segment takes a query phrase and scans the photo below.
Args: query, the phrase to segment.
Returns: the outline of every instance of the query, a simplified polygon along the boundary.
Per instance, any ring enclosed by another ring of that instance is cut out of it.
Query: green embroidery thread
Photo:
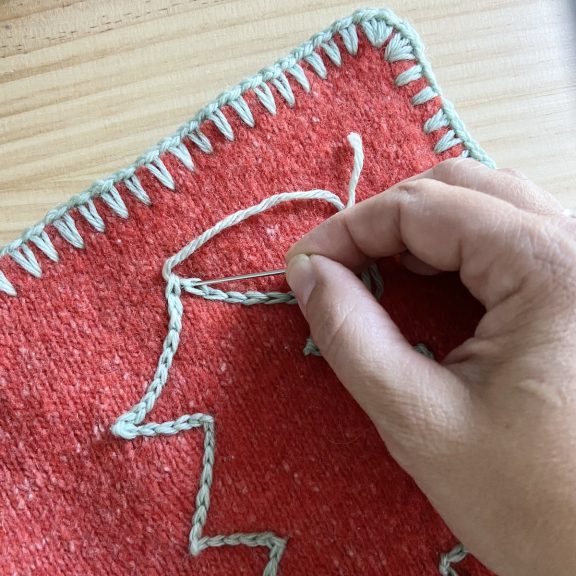
[[[470,135],[450,102],[444,99],[423,50],[422,43],[413,28],[387,9],[363,9],[335,22],[327,29],[315,35],[287,56],[221,94],[175,132],[142,155],[128,167],[92,184],[87,190],[49,211],[43,219],[0,250],[0,258],[9,256],[28,273],[37,278],[42,277],[42,267],[31,247],[33,245],[52,262],[59,262],[59,256],[46,231],[50,225],[69,243],[77,249],[84,249],[84,243],[73,218],[81,216],[98,232],[105,233],[105,223],[92,200],[100,197],[118,217],[128,218],[129,214],[116,185],[122,182],[136,199],[147,205],[152,204],[135,171],[144,167],[166,188],[175,190],[175,183],[160,156],[167,153],[175,157],[190,171],[195,171],[192,155],[184,143],[187,139],[202,153],[209,154],[213,152],[212,144],[201,129],[202,122],[211,121],[226,140],[234,141],[234,133],[221,109],[228,105],[247,126],[255,127],[253,115],[243,96],[248,91],[253,92],[264,109],[273,116],[277,111],[272,85],[289,106],[295,106],[295,98],[287,74],[306,91],[310,92],[310,83],[300,63],[306,61],[317,76],[327,78],[328,71],[321,55],[325,55],[334,66],[342,66],[341,53],[333,37],[340,36],[347,52],[355,56],[358,48],[357,26],[361,27],[369,42],[378,49],[385,45],[383,56],[386,62],[415,61],[414,65],[396,77],[395,84],[399,89],[424,77],[428,85],[411,98],[412,106],[418,106],[438,97],[439,108],[422,126],[424,133],[431,134],[443,128],[450,128],[435,144],[433,152],[440,154],[460,143],[464,148],[462,156],[469,156],[494,167],[492,161]],[[170,318],[165,347],[154,378],[142,400],[114,423],[113,432],[122,437],[169,435],[194,428],[203,428],[205,434],[203,467],[190,536],[190,552],[196,555],[206,548],[227,545],[266,546],[271,550],[263,576],[275,576],[286,544],[285,540],[270,532],[209,537],[203,537],[202,532],[208,510],[215,442],[213,417],[201,413],[183,416],[171,422],[140,424],[154,405],[166,383],[170,366],[179,342],[178,322],[182,314],[181,291],[195,292],[194,279],[180,279],[170,271],[167,279],[166,293]],[[291,296],[287,293],[247,293],[223,293],[216,299],[247,304],[284,302],[289,303]],[[466,555],[464,548],[460,545],[441,557],[439,571],[442,576],[457,576],[452,566]],[[0,291],[15,297],[18,291],[0,269]],[[322,194],[307,199],[322,199],[336,205],[338,198],[325,191],[311,191]],[[306,344],[305,353],[319,354],[310,338]],[[216,294],[208,291],[196,295],[211,299]],[[283,201],[299,199],[285,194]],[[373,276],[378,291],[378,278]]]
[[[165,261],[162,272],[166,285],[165,293],[168,313],[168,330],[154,376],[141,400],[116,420],[111,430],[114,435],[129,440],[141,436],[150,437],[175,434],[201,427],[204,432],[204,451],[198,491],[195,498],[196,507],[189,536],[189,550],[192,555],[198,555],[204,550],[211,547],[244,545],[252,547],[261,546],[269,548],[269,559],[262,576],[276,576],[279,564],[286,545],[286,540],[269,531],[258,533],[235,533],[230,535],[204,536],[203,531],[208,516],[215,455],[215,422],[213,416],[204,413],[186,414],[174,420],[158,423],[143,423],[144,419],[153,408],[168,381],[170,369],[179,346],[182,327],[183,306],[181,298],[183,291],[208,300],[247,305],[261,304],[296,303],[292,292],[227,292],[213,288],[207,285],[197,286],[201,278],[182,278],[174,272],[175,268],[222,231],[285,202],[308,200],[321,200],[329,203],[339,211],[346,208],[338,196],[326,190],[313,190],[300,192],[276,194],[252,206],[228,216],[201,234]],[[348,207],[354,205],[356,188],[363,163],[363,153],[361,139],[357,134],[350,134],[348,140],[354,151],[354,162],[349,187]],[[382,283],[378,270],[374,265],[371,269],[371,276],[375,283],[377,293],[381,291]],[[309,338],[304,351],[315,347]],[[369,275],[364,278],[370,288],[371,283]]]
[[[461,561],[469,554],[462,544],[457,544],[454,548],[447,553],[441,555],[439,566],[439,572],[441,576],[458,576],[458,574],[453,567],[453,564],[459,563]]]
[[[313,36],[287,56],[221,94],[175,132],[142,155],[130,166],[96,182],[82,193],[48,212],[44,219],[24,232],[22,236],[0,249],[0,257],[9,256],[27,272],[38,278],[42,277],[42,267],[29,245],[33,245],[50,260],[57,262],[59,257],[46,231],[47,226],[52,226],[70,244],[79,249],[84,248],[84,242],[75,225],[74,216],[82,216],[97,232],[105,232],[105,224],[94,203],[94,198],[101,198],[118,217],[128,218],[129,214],[116,185],[122,182],[133,196],[148,206],[151,202],[136,173],[139,168],[146,168],[165,187],[174,191],[175,184],[160,155],[170,153],[189,170],[195,171],[192,155],[183,142],[189,141],[202,153],[211,154],[213,150],[211,142],[201,130],[202,122],[211,121],[226,140],[234,140],[233,131],[221,109],[228,105],[247,126],[254,127],[254,118],[243,96],[248,91],[253,92],[266,111],[273,115],[277,112],[271,84],[290,107],[295,104],[295,97],[287,77],[291,76],[306,92],[310,92],[310,84],[300,63],[305,61],[320,78],[327,78],[328,72],[321,55],[325,55],[335,67],[342,64],[340,51],[333,37],[340,36],[346,50],[354,56],[358,49],[357,26],[360,26],[369,42],[378,50],[387,43],[382,53],[385,62],[414,61],[414,66],[396,76],[395,84],[400,88],[423,77],[429,84],[411,99],[412,105],[419,106],[439,96],[439,109],[423,126],[423,132],[429,134],[446,127],[451,128],[436,143],[434,151],[439,154],[460,143],[464,148],[463,156],[470,156],[492,167],[493,163],[469,134],[450,102],[444,99],[425,55],[421,41],[413,28],[387,9],[363,9],[335,22],[327,29]],[[0,292],[17,297],[17,289],[0,269]]]
[[[194,556],[211,547],[243,545],[253,547],[260,546],[269,548],[269,558],[262,576],[276,576],[280,562],[286,546],[286,540],[269,531],[257,533],[236,533],[229,535],[203,536],[203,530],[208,516],[215,455],[215,417],[205,413],[185,414],[176,419],[159,423],[143,423],[144,419],[153,408],[168,381],[170,369],[179,346],[182,327],[183,306],[181,298],[183,291],[207,300],[241,305],[296,303],[295,298],[291,292],[225,291],[198,284],[202,278],[182,278],[174,272],[175,268],[212,239],[226,229],[235,226],[284,202],[312,200],[321,200],[329,203],[339,211],[354,205],[356,188],[363,165],[364,155],[360,136],[352,132],[347,139],[354,151],[354,161],[348,189],[348,201],[345,207],[338,196],[329,191],[316,189],[308,191],[276,194],[255,205],[238,211],[226,217],[201,234],[168,259],[163,266],[162,274],[166,284],[165,294],[168,313],[168,330],[154,376],[142,398],[128,411],[120,416],[111,428],[113,434],[129,441],[139,436],[150,437],[176,434],[196,428],[204,429],[204,451],[198,491],[195,499],[196,507],[189,536],[189,552]],[[458,548],[441,557],[439,569],[442,576],[458,576],[451,566],[464,553]],[[382,294],[383,284],[377,267],[373,265],[362,277],[369,290],[374,285],[375,296],[378,300]],[[321,355],[313,341],[308,337],[304,349],[304,355]],[[415,349],[428,357],[434,357],[424,344],[416,344]]]

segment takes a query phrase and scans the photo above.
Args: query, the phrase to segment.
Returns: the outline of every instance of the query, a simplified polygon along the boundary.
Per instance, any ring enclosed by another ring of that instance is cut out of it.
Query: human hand
[[[296,243],[287,254],[288,281],[311,328],[314,341],[343,384],[372,419],[393,457],[414,479],[466,548],[500,576],[576,575],[576,263],[576,222],[564,215],[560,203],[516,172],[492,170],[472,160],[456,159],[443,162],[432,169],[333,216]],[[455,349],[439,364],[416,352],[354,273],[374,259],[400,254],[407,268],[422,274],[458,270],[463,284],[487,309],[472,338]]]

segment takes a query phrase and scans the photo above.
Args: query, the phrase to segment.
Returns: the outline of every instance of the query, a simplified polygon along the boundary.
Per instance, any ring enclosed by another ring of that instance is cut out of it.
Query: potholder
[[[270,67],[220,95],[181,128],[126,169],[100,181],[47,216],[0,252],[0,574],[213,575],[450,575],[465,554],[412,481],[391,458],[368,419],[347,394],[307,338],[309,331],[281,276],[209,287],[198,285],[200,279],[280,268],[287,248],[306,231],[355,199],[362,200],[449,157],[468,155],[490,164],[439,90],[414,30],[387,10],[362,10],[337,22]],[[415,276],[388,259],[372,275],[371,286],[409,340],[440,358],[472,333],[482,310],[451,274],[432,278]],[[457,570],[475,576],[488,573],[469,558]]]

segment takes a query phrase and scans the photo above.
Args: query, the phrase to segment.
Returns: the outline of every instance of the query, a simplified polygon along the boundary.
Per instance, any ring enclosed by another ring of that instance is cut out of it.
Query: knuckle
[[[432,193],[437,188],[437,182],[431,178],[421,178],[421,179],[405,182],[398,187],[398,194],[400,201],[411,202],[420,200],[423,195]]]
[[[482,165],[476,159],[457,157],[444,160],[432,168],[432,174],[433,177],[450,184],[456,184],[462,181],[462,174],[463,174],[476,169]]]

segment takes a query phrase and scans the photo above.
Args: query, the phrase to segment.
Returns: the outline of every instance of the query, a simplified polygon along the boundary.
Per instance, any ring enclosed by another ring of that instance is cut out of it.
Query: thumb
[[[462,419],[465,404],[469,397],[464,385],[456,376],[434,361],[415,351],[402,335],[389,316],[355,274],[342,265],[323,256],[298,254],[289,258],[287,279],[309,324],[314,341],[340,380],[376,425],[382,437],[396,457],[395,448],[409,448],[413,454],[415,438],[427,444],[433,439],[430,434],[446,435],[459,429],[457,421]]]

